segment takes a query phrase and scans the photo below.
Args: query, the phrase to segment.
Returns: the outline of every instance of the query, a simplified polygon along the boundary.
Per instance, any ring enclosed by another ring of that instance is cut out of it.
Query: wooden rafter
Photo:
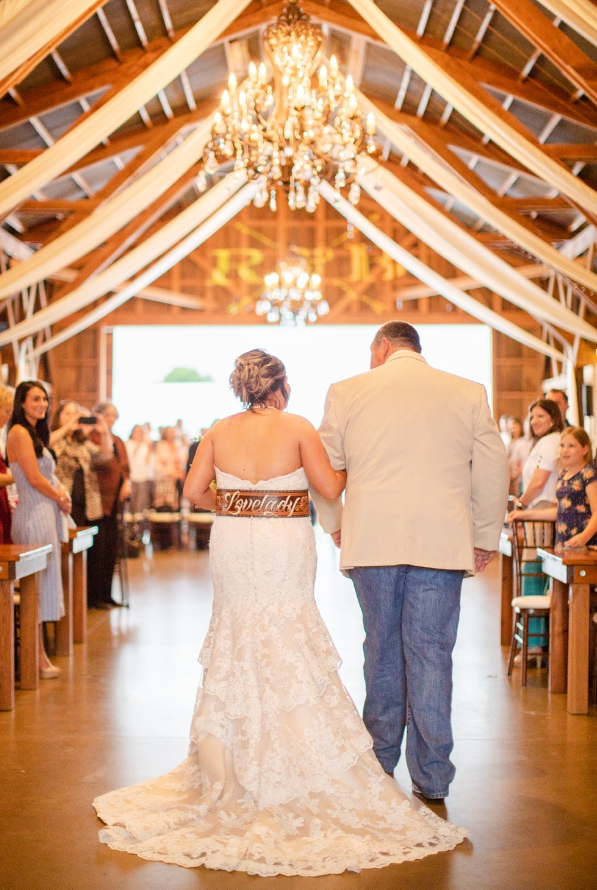
[[[82,24],[107,2],[107,0],[96,0],[96,2],[89,6],[79,17],[74,20],[61,32],[51,41],[43,47],[10,75],[2,81],[0,81],[0,97],[4,96],[11,88],[17,85],[47,56],[71,34],[77,30]]]
[[[571,83],[597,106],[597,64],[581,50],[568,36],[559,29],[529,0],[492,0],[492,2],[506,19],[510,22],[567,77]]]

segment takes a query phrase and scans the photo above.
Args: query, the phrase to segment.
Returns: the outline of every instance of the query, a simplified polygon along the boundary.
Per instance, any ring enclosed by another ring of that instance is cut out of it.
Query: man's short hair
[[[408,323],[401,321],[392,321],[384,324],[377,332],[373,341],[375,345],[379,345],[382,339],[388,339],[393,347],[402,347],[411,349],[418,353],[422,351],[418,333],[414,327]]]
[[[565,391],[564,390],[552,388],[547,392],[552,393],[556,393],[562,395],[567,405],[568,403],[569,405],[569,400],[567,395]]]

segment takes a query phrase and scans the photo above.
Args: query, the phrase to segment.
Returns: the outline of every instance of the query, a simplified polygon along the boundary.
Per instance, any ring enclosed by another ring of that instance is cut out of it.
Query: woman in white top
[[[522,481],[523,490],[517,505],[518,509],[534,508],[539,509],[557,504],[556,489],[558,473],[559,446],[560,434],[563,428],[561,413],[557,404],[549,399],[539,399],[532,404],[530,410],[530,425],[534,442],[528,457],[523,466]]]
[[[532,404],[530,410],[530,425],[534,443],[523,467],[522,478],[523,491],[517,504],[517,510],[510,514],[509,521],[519,517],[517,511],[531,508],[536,511],[557,505],[556,487],[559,469],[559,447],[563,423],[561,412],[557,403],[548,399],[539,399]],[[529,624],[529,631],[534,644],[528,651],[530,656],[541,655],[548,642],[546,618],[531,618]],[[523,576],[527,571],[530,575],[522,580],[522,594],[526,596],[546,593],[542,575],[536,574],[536,567],[530,562],[525,562],[522,568]]]

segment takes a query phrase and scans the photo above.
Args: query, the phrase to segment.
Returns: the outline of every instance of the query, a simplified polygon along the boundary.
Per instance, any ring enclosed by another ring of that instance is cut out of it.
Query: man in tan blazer
[[[414,791],[430,801],[442,801],[456,772],[450,758],[453,745],[451,725],[452,657],[459,617],[461,583],[465,574],[484,570],[497,546],[506,511],[509,477],[506,452],[481,385],[430,367],[422,356],[417,330],[402,321],[383,324],[371,345],[371,371],[330,386],[320,434],[335,470],[345,468],[348,474],[344,505],[314,496],[322,526],[341,548],[341,566],[352,578],[364,617],[366,699],[363,718],[374,740],[374,751],[387,773],[392,774],[399,759],[403,733],[407,728],[406,757]]]

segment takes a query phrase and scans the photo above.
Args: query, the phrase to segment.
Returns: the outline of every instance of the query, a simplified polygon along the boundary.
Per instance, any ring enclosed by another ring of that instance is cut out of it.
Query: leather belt
[[[293,518],[309,516],[309,499],[307,490],[281,491],[262,491],[219,489],[216,492],[216,515],[229,516],[263,518]]]

